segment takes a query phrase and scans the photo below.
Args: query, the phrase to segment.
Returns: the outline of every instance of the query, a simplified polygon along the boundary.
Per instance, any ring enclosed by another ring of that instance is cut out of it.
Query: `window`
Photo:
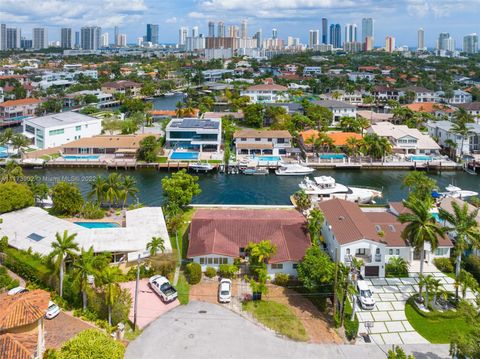
[[[62,134],[64,134],[64,129],[58,129],[56,130],[50,130],[49,133],[50,136]]]
[[[366,249],[364,248],[360,248],[356,250],[356,254],[359,255],[366,255]]]
[[[267,138],[268,143],[269,142],[272,142],[272,138]]]
[[[221,264],[228,264],[228,258],[221,258]]]
[[[255,141],[259,142],[260,140],[261,142],[261,138],[255,138]]]
[[[208,264],[213,264],[213,258],[208,258]]]
[[[347,248],[346,250],[346,254],[349,255],[350,255],[350,248]]]
[[[201,264],[205,264],[205,258],[201,257],[199,260],[200,265]]]
[[[217,264],[218,266],[219,262],[219,258],[215,257],[217,258],[214,258],[214,264]]]
[[[380,254],[380,248],[376,248],[376,254]]]
[[[286,142],[285,138],[277,138],[277,143],[282,144]]]
[[[389,255],[393,255],[393,249],[389,249]]]
[[[293,269],[297,269],[298,265],[297,263],[293,263],[293,267],[292,265]]]
[[[396,249],[395,253],[396,251],[396,255],[399,255],[400,253],[400,249]]]
[[[247,139],[245,138],[241,138],[241,141],[247,141]]]
[[[75,130],[77,131],[81,131],[81,124],[80,126],[76,126]]]
[[[273,263],[272,265],[271,263],[271,268],[274,269],[283,269],[283,263]]]
[[[25,131],[31,133],[31,134],[35,134],[35,128],[29,125],[26,125],[25,127]]]
[[[448,254],[448,248],[437,248],[434,253],[436,254],[434,255],[439,255],[439,256]]]

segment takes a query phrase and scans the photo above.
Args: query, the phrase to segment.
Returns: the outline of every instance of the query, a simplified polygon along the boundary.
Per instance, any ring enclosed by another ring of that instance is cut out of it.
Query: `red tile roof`
[[[383,234],[383,238],[381,235],[381,241],[385,243],[388,247],[405,247],[409,245],[401,236],[401,234],[406,225],[399,222],[397,218],[394,214],[387,212],[365,212],[366,216],[374,226],[376,231],[379,227]]]
[[[50,294],[43,290],[35,290],[33,291],[19,294],[12,296],[7,296],[0,299],[0,331],[2,331],[36,322],[45,315],[50,299]]]
[[[42,101],[41,100],[33,98],[27,98],[23,99],[13,100],[6,101],[0,104],[0,107],[4,107],[17,106],[31,104],[39,103]]]
[[[28,332],[26,333],[8,333],[0,335],[0,353],[2,359],[33,359],[35,356],[38,334],[35,330],[33,333]]]
[[[269,240],[277,247],[277,253],[270,259],[270,263],[275,263],[289,261],[298,261],[302,259],[311,242],[306,231],[306,222],[304,217],[298,212],[294,210],[270,210],[212,209],[198,209],[192,220],[190,228],[189,245],[187,257],[193,257],[214,254],[238,258],[240,248],[245,247],[252,242],[257,243],[263,240]]]
[[[254,85],[247,88],[247,91],[277,91],[281,92],[286,91],[289,89],[286,87],[281,85],[271,84],[260,84],[258,85]]]

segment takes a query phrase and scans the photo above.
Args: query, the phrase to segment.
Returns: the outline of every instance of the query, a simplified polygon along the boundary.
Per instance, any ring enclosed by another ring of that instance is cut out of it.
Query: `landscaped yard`
[[[269,328],[292,339],[300,341],[308,341],[309,338],[303,325],[298,317],[285,305],[272,301],[251,301],[243,304],[243,310],[250,312],[257,320]]]
[[[177,247],[176,238],[174,234],[170,236],[170,238],[172,249],[177,249],[179,250],[182,255],[182,258],[185,258],[188,247],[188,234],[189,224],[195,212],[195,208],[190,207],[184,212],[183,219],[184,222],[178,231],[178,248]]]
[[[189,289],[190,291],[189,285],[182,271],[179,276],[178,282],[176,286],[176,289],[178,294],[178,298],[179,302],[183,305],[185,305],[189,303]]]
[[[463,316],[459,316],[454,318],[441,318],[443,317],[429,318],[425,317],[419,314],[412,305],[410,301],[406,302],[405,313],[409,322],[416,331],[426,339],[432,343],[437,344],[445,344],[450,343],[452,335],[457,334],[462,334],[470,332],[472,329]]]

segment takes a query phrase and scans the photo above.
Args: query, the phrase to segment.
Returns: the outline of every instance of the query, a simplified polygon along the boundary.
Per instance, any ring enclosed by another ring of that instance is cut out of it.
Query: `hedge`
[[[22,184],[18,184],[13,182],[8,182],[0,184],[0,213],[4,213],[20,209],[34,205],[34,197],[31,191],[28,186]]]
[[[49,268],[45,265],[40,257],[29,253],[25,251],[18,250],[14,248],[9,248],[5,251],[7,255],[3,264],[8,268],[26,280],[34,283],[48,287],[53,287],[53,283],[54,279]]]
[[[220,277],[225,278],[230,278],[230,279],[234,278],[238,270],[237,266],[230,264],[221,264],[219,267],[219,273]]]
[[[427,312],[420,310],[414,301],[415,296],[411,296],[407,301],[407,305],[408,303],[417,313],[423,317],[431,319],[444,318],[442,319],[456,318],[460,315],[458,311],[451,310],[445,311],[431,311]],[[433,296],[431,296],[432,301],[433,300]]]
[[[438,258],[434,258],[433,263],[434,261],[434,265],[442,272],[447,273],[451,273],[455,270],[454,269],[452,262],[450,258],[444,258],[440,257]]]
[[[19,281],[15,279],[15,280],[10,277],[5,267],[0,267],[0,291],[5,288],[7,290],[17,287],[19,285]]]
[[[189,284],[198,284],[201,280],[202,274],[202,270],[200,264],[193,262],[190,263],[186,265],[185,273],[187,280]]]
[[[480,283],[480,256],[477,256],[471,255],[465,259],[465,270],[466,270],[472,274],[479,283]]]
[[[71,339],[64,343],[58,353],[58,358],[63,359],[81,359],[85,358],[98,359],[104,358],[115,359],[123,359],[125,351],[124,345],[113,339],[107,334],[95,329],[88,329],[81,332]]]
[[[216,276],[217,272],[217,270],[215,268],[211,267],[207,267],[205,271],[205,274],[208,278],[212,278]]]

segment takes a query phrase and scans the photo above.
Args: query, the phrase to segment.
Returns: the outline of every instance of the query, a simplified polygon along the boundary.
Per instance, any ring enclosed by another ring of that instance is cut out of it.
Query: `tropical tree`
[[[122,184],[122,176],[119,174],[115,172],[116,173],[111,173],[107,178],[106,182],[105,183],[105,189],[104,198],[109,202],[111,206],[115,204],[119,198],[120,196],[120,192]]]
[[[425,307],[428,308],[429,302],[429,294],[433,293],[435,287],[439,287],[441,284],[440,280],[435,278],[433,275],[429,275],[422,277],[419,281],[419,286],[421,285],[425,287],[425,295],[426,293],[425,302]]]
[[[56,270],[59,274],[59,294],[61,298],[63,295],[63,285],[65,265],[65,261],[67,257],[74,258],[79,249],[78,245],[75,241],[76,233],[70,234],[69,235],[66,229],[61,236],[57,231],[55,237],[55,241],[51,243],[52,250],[49,255],[49,259],[53,262]]]
[[[0,145],[5,145],[11,142],[13,137],[14,137],[14,133],[12,128],[6,128],[0,136]]]
[[[123,200],[123,204],[122,207],[124,208],[129,197],[132,198],[132,199],[138,197],[136,196],[139,191],[137,187],[136,186],[136,180],[131,176],[126,175],[128,176],[124,176],[123,181],[121,185],[120,196]]]
[[[300,190],[296,192],[295,192],[293,196],[295,201],[296,206],[302,211],[305,211],[311,207],[311,202],[310,197],[306,194],[304,190]]]
[[[474,121],[473,117],[467,113],[465,109],[462,108],[455,112],[453,124],[451,129],[452,133],[453,133],[461,137],[461,148],[460,150],[462,157],[464,153],[464,143],[465,139],[467,139],[471,132],[470,128],[466,125],[469,123],[473,123]]]
[[[21,152],[23,148],[27,147],[31,144],[29,139],[25,136],[22,134],[17,133],[17,134],[14,135],[11,140],[11,144],[15,152],[15,150],[17,150]]]
[[[456,257],[456,265],[455,270],[456,278],[460,276],[462,256],[466,250],[473,248],[480,248],[480,229],[477,220],[479,209],[477,209],[470,211],[468,204],[464,203],[461,207],[456,201],[452,201],[453,214],[441,208],[439,210],[439,217],[448,223],[447,230],[454,234],[455,240],[454,254]],[[458,301],[458,286],[456,289],[456,297]]]
[[[105,298],[105,303],[108,309],[108,321],[111,326],[112,324],[112,307],[115,303],[121,289],[118,283],[121,277],[121,272],[119,268],[115,266],[108,266],[99,273],[98,277],[97,282],[102,288],[104,292]]]
[[[458,284],[461,286],[462,290],[462,295],[463,299],[465,299],[467,290],[469,288],[473,291],[477,291],[479,286],[479,285],[475,278],[471,273],[467,271],[462,269],[459,276],[458,277]]]
[[[96,198],[96,202],[101,205],[103,202],[106,189],[106,183],[105,178],[101,176],[97,176],[92,182],[90,182],[91,189],[87,196],[90,199],[94,197]]]
[[[162,184],[163,194],[166,200],[165,203],[165,208],[168,215],[173,216],[183,211],[183,209],[191,203],[193,197],[201,193],[200,187],[198,184],[198,177],[190,175],[184,169],[173,174],[169,177],[162,178]]]
[[[322,211],[316,208],[311,210],[308,216],[308,229],[313,246],[314,245],[318,245],[322,237],[321,236],[321,229],[323,225],[324,221],[324,215]]]
[[[388,272],[391,272],[391,274],[398,275],[402,275],[406,273],[408,273],[409,264],[408,263],[405,259],[401,257],[395,256],[396,257],[391,257],[388,262],[386,267],[387,267]]]
[[[86,251],[82,248],[80,254],[73,264],[74,268],[73,273],[73,283],[80,289],[82,296],[83,310],[86,310],[87,306],[87,291],[89,284],[89,276],[96,275],[94,266],[95,260],[95,256],[93,250],[93,245]]]
[[[355,158],[361,154],[362,141],[357,138],[352,136],[352,137],[347,138],[345,146],[347,154],[350,156]]]
[[[435,189],[437,184],[435,180],[428,177],[424,172],[416,171],[411,171],[403,178],[402,185],[403,187],[407,187],[409,191],[409,198],[412,196],[425,201],[429,201],[432,199],[431,192]]]
[[[362,152],[370,156],[375,159],[382,159],[388,154],[392,153],[392,145],[389,140],[385,137],[381,137],[376,134],[367,134],[363,139],[363,145]]]
[[[153,257],[160,250],[163,254],[165,251],[165,240],[159,237],[152,237],[152,240],[148,243],[147,244],[146,249],[149,250],[150,256]]]
[[[16,162],[12,161],[8,161],[3,168],[0,168],[0,183],[13,182],[17,182],[22,176],[23,178],[23,171],[22,169]]]
[[[250,260],[256,264],[261,263],[267,263],[270,258],[276,253],[276,247],[269,240],[263,240],[257,243],[249,243],[245,249],[249,256]]]
[[[335,266],[328,254],[318,246],[311,246],[307,251],[303,259],[298,263],[297,270],[297,274],[298,278],[305,288],[311,291],[317,291],[324,287],[326,284],[330,284],[333,282]]]

